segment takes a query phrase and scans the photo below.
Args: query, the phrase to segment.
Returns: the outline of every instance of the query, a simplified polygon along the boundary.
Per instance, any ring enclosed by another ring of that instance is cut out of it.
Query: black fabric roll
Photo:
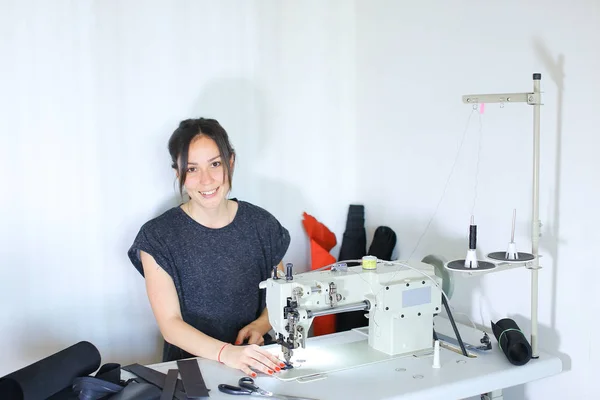
[[[511,364],[519,366],[526,364],[532,358],[532,349],[527,339],[514,320],[507,318],[498,321],[497,323],[491,322],[492,329],[500,347]]]
[[[82,341],[21,369],[0,378],[0,391],[3,400],[45,400],[71,386],[73,379],[91,374],[100,367],[101,357],[97,348],[89,342]]]
[[[351,260],[359,260],[366,255],[366,236],[364,210],[364,205],[350,205],[348,212],[346,226],[343,236],[338,261]],[[367,326],[368,320],[364,317],[365,311],[354,311],[337,314],[335,320],[336,332],[346,331],[355,328]],[[361,263],[351,263],[347,266],[355,266]]]
[[[376,229],[374,233],[373,240],[369,248],[368,254],[377,257],[378,259],[390,261],[392,256],[393,251],[396,245],[397,238],[395,232],[390,228],[386,226],[381,226]]]
[[[345,231],[343,235],[338,261],[360,259],[366,255],[366,235],[364,213],[364,205],[350,205],[349,207]]]

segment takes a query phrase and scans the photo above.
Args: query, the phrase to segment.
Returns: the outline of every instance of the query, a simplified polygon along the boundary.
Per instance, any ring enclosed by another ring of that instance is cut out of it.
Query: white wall
[[[180,119],[203,115],[218,118],[228,130],[239,155],[233,194],[268,208],[290,229],[293,239],[286,260],[306,266],[308,246],[301,225],[301,212],[308,211],[333,229],[341,241],[348,204],[358,202],[366,205],[369,237],[378,225],[390,225],[398,235],[398,257],[416,259],[433,252],[451,259],[463,255],[474,196],[479,128],[479,116],[474,114],[443,199],[439,203],[472,109],[461,103],[462,94],[531,91],[533,71],[543,73],[541,208],[543,269],[540,274],[540,347],[561,354],[567,373],[508,391],[514,399],[564,398],[591,395],[593,370],[600,356],[591,345],[597,311],[593,287],[598,278],[590,250],[598,237],[593,228],[600,191],[593,180],[600,163],[595,155],[599,79],[592,73],[600,70],[600,6],[595,1],[528,2],[504,1],[495,5],[472,1],[434,2],[369,1],[255,2],[50,2],[17,0],[0,2],[0,49],[2,53],[0,115],[2,173],[0,315],[1,358],[0,376],[83,339],[99,347],[105,362],[152,362],[158,360],[159,338],[140,277],[127,260],[126,251],[142,223],[178,202],[166,147],[167,138]],[[530,243],[528,219],[531,212],[531,108],[520,103],[506,106],[488,105],[481,119],[481,147],[475,213],[481,254],[503,249],[508,239],[512,209],[517,208],[517,240],[524,251]],[[453,307],[470,314],[477,324],[510,315],[529,331],[529,271],[515,270],[478,278],[457,278]],[[424,230],[439,205],[428,231]]]
[[[595,228],[599,215],[595,206],[600,198],[598,183],[598,101],[600,61],[600,3],[591,1],[562,2],[518,1],[488,2],[421,2],[409,6],[407,2],[357,2],[357,133],[363,160],[370,159],[357,173],[362,200],[367,206],[369,224],[386,220],[399,234],[399,258],[409,258],[437,206],[450,173],[472,108],[461,103],[462,94],[532,91],[532,72],[542,72],[541,152],[540,217],[542,221],[540,291],[539,296],[540,348],[562,353],[566,374],[511,390],[507,399],[578,398],[592,395],[593,372],[599,355],[592,346],[598,308],[594,289],[599,275],[590,250],[599,237]],[[532,107],[523,104],[489,105],[481,117],[481,134],[478,115],[473,116],[446,192],[432,223],[413,255],[415,260],[430,252],[442,254],[449,259],[463,258],[467,244],[468,228],[477,181],[477,195],[474,212],[478,229],[478,247],[481,254],[504,250],[510,238],[512,210],[517,208],[517,240],[521,250],[530,250],[530,235],[532,167]],[[514,270],[472,279],[458,278],[453,304],[471,314],[475,322],[489,325],[489,320],[511,316],[529,333],[529,270]],[[481,147],[478,177],[476,181],[478,142],[481,135]]]
[[[216,117],[228,131],[239,155],[233,194],[269,209],[290,229],[293,239],[288,258],[304,267],[308,253],[301,220],[303,210],[314,214],[339,231],[344,227],[346,208],[354,191],[354,173],[341,160],[330,157],[336,151],[352,160],[355,148],[353,6],[340,2],[289,7],[279,2],[200,1],[158,2],[86,2],[2,1],[0,12],[2,63],[0,118],[2,126],[2,202],[0,308],[1,347],[0,376],[80,340],[89,340],[99,348],[106,361],[147,362],[159,360],[159,338],[141,278],[128,261],[126,252],[143,222],[179,202],[167,148],[168,138],[181,119],[202,116]],[[311,29],[306,26],[307,18],[315,23]]]

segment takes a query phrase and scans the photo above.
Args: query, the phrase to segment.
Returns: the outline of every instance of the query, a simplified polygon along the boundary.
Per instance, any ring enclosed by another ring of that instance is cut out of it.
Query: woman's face
[[[213,139],[203,135],[200,135],[193,139],[190,145],[188,153],[188,163],[186,179],[184,185],[188,194],[193,201],[202,207],[207,208],[217,208],[225,198],[229,190],[229,185],[218,147]]]

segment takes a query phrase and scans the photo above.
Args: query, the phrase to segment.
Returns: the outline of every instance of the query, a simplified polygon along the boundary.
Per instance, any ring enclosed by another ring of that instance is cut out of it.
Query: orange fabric
[[[311,270],[317,269],[336,262],[336,258],[328,252],[338,243],[334,233],[330,231],[327,227],[305,212],[303,215],[304,218],[303,223],[304,228],[309,238],[310,242]],[[318,336],[335,332],[335,315],[324,316],[316,317],[313,322],[313,335]]]
[[[304,212],[303,215],[304,218],[303,223],[304,228],[309,238],[314,241],[328,252],[337,244],[336,238],[334,233],[330,231],[327,227],[318,221],[312,216]],[[319,266],[320,267],[328,264],[324,264]],[[311,269],[315,269],[314,267]]]

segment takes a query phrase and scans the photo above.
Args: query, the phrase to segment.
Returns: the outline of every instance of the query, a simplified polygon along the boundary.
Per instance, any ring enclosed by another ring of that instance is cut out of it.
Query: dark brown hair
[[[228,134],[216,119],[197,118],[199,119],[188,119],[181,121],[178,128],[174,131],[169,140],[168,144],[168,148],[172,161],[172,167],[178,171],[179,175],[179,188],[180,194],[183,194],[183,189],[187,174],[188,162],[188,153],[191,142],[198,136],[202,135],[214,140],[219,150],[222,164],[224,167],[224,177],[227,177],[231,190],[232,184],[232,167],[231,159],[235,160],[235,152],[229,140]],[[180,166],[177,161],[180,161]]]

